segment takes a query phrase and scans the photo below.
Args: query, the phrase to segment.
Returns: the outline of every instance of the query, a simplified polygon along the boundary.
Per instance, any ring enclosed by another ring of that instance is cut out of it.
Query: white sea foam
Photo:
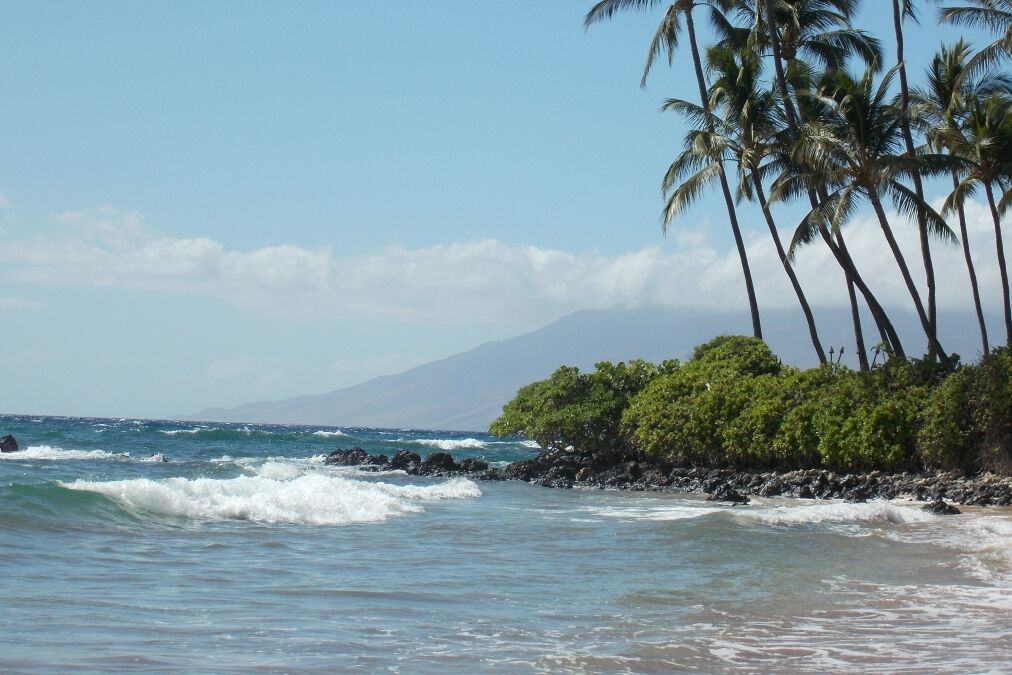
[[[186,434],[191,435],[206,432],[218,431],[220,429],[216,427],[195,427],[197,428],[166,430],[160,430],[159,433],[171,436],[182,434]]]
[[[348,435],[342,431],[339,430],[335,431],[325,431],[321,430],[313,433],[314,436],[328,437],[347,437]]]
[[[139,459],[139,461],[143,462],[162,463],[166,461],[164,456],[161,452],[147,457]]]
[[[730,512],[736,518],[761,523],[767,525],[793,525],[831,523],[864,523],[880,521],[896,524],[925,522],[935,520],[937,517],[916,507],[899,506],[885,501],[874,501],[865,503],[850,503],[832,502],[828,503],[754,508],[736,508]]]
[[[667,521],[693,519],[726,509],[718,507],[699,506],[684,504],[664,504],[664,505],[630,507],[592,507],[587,510],[598,516],[623,520],[640,520]]]
[[[27,446],[18,452],[10,453],[0,453],[0,459],[19,460],[79,460],[102,459],[129,459],[129,453],[113,453],[102,450],[71,450],[45,445]]]
[[[473,438],[467,438],[463,439],[400,439],[400,442],[409,442],[428,447],[449,451],[467,448],[476,449],[485,449],[487,446],[486,442]]]
[[[361,481],[315,473],[282,479],[260,475],[221,480],[205,478],[138,479],[102,482],[79,480],[62,485],[67,488],[99,493],[130,508],[164,515],[211,520],[247,520],[256,522],[331,525],[362,522],[376,522],[404,514],[422,512],[424,501],[478,497],[481,493],[475,483],[460,478],[429,486],[402,486]]]

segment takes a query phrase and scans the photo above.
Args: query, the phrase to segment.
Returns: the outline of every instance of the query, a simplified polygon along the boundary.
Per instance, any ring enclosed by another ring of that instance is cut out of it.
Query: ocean
[[[673,672],[1009,672],[1012,668],[1012,509],[966,507],[960,516],[934,516],[904,502],[849,503],[767,498],[740,507],[706,502],[702,495],[551,489],[520,483],[418,477],[322,464],[329,450],[358,445],[373,453],[446,451],[498,463],[528,458],[538,450],[529,443],[472,433],[98,419],[1,416],[0,434],[14,433],[24,451],[0,457],[0,670],[43,672],[85,671],[498,673]]]

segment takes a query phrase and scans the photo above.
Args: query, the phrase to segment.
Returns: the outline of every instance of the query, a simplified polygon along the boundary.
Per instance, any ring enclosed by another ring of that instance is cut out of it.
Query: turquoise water
[[[134,669],[215,672],[766,672],[1007,670],[1012,656],[1012,510],[971,508],[963,515],[940,519],[899,501],[858,504],[763,499],[744,507],[717,506],[693,495],[545,489],[524,484],[424,478],[323,466],[327,451],[356,444],[377,453],[445,451],[503,462],[528,457],[537,450],[519,441],[501,441],[485,434],[0,416],[0,433],[14,433],[25,451],[0,458],[0,669],[42,671]]]

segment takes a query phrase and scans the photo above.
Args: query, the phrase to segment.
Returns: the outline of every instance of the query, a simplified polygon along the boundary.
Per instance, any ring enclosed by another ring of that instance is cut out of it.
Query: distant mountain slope
[[[405,371],[325,394],[301,396],[285,400],[256,402],[230,409],[208,409],[187,418],[214,421],[279,423],[475,431],[485,429],[520,386],[545,377],[562,364],[588,368],[602,360],[686,358],[694,346],[721,333],[751,333],[747,314],[721,314],[699,310],[646,308],[627,310],[599,310],[574,313],[535,331],[506,340],[483,344],[477,348]],[[808,367],[816,362],[803,321],[793,311],[768,311],[763,314],[766,338],[776,352],[788,363]],[[852,355],[849,314],[843,310],[823,310],[816,313],[825,347],[844,345]],[[973,316],[948,317],[945,347],[972,359],[977,353]],[[907,337],[911,354],[922,350],[915,317],[894,312],[898,332]],[[867,342],[874,345],[873,324],[867,319]]]

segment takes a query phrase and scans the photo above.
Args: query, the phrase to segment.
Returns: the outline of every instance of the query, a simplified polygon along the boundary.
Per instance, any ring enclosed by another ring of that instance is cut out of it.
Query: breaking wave
[[[399,439],[399,442],[406,442],[447,451],[465,449],[487,449],[487,443],[479,439],[471,438],[463,439]]]
[[[13,460],[82,460],[105,459],[130,459],[129,453],[113,453],[102,450],[68,450],[47,445],[36,445],[27,447],[17,452],[11,453],[0,453],[0,459]]]
[[[283,523],[329,525],[383,521],[391,517],[422,512],[427,501],[478,497],[482,494],[474,482],[460,478],[429,486],[374,483],[318,474],[299,474],[297,469],[278,463],[267,463],[256,475],[225,479],[196,478],[140,479],[101,482],[81,480],[60,484],[65,488],[99,493],[129,509],[160,515],[206,520],[245,520],[262,523]]]

